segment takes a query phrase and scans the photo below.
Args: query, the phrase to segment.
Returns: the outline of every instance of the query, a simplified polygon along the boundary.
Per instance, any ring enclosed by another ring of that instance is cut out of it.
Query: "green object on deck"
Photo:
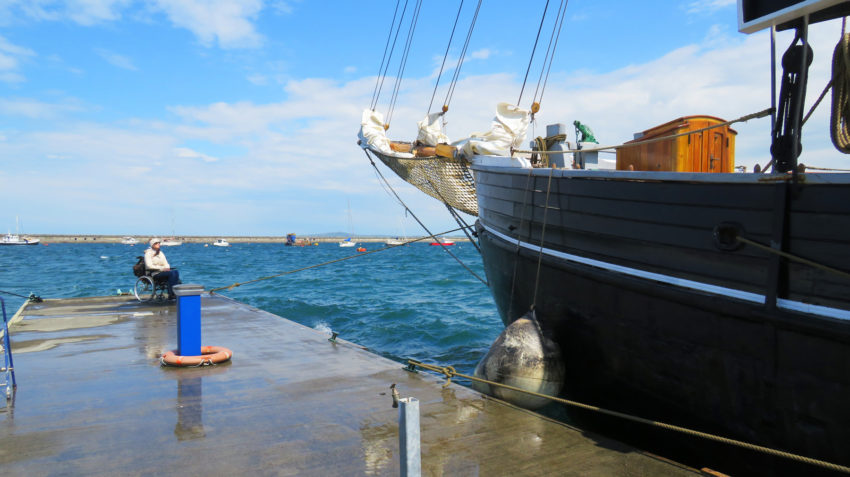
[[[591,129],[586,125],[581,124],[578,120],[575,120],[573,124],[575,125],[576,131],[577,142],[587,142],[599,144],[598,140],[595,137]],[[579,138],[579,133],[581,135]]]

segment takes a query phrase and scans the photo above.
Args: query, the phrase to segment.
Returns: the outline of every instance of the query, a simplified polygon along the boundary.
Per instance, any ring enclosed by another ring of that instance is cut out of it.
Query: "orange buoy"
[[[164,366],[200,366],[218,364],[230,360],[232,356],[232,351],[225,347],[211,346],[201,346],[201,356],[185,356],[177,355],[175,351],[170,351],[164,354],[161,358],[161,364]]]
[[[368,250],[364,247],[360,247],[356,249],[358,253],[359,252],[365,252]]]

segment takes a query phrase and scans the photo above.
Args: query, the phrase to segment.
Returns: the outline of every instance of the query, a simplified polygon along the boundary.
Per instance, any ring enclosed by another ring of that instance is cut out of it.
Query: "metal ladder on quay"
[[[3,337],[2,345],[4,360],[3,366],[0,370],[0,386],[2,386],[5,396],[7,402],[11,400],[16,386],[11,346],[10,342],[5,302],[0,296],[0,308],[2,309],[3,321],[2,337]]]

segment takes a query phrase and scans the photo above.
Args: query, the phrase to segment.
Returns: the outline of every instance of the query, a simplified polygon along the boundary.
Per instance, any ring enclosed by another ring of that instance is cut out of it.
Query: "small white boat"
[[[385,241],[386,245],[403,245],[407,242],[397,237],[396,238],[392,238],[388,239]]]
[[[41,241],[38,239],[33,239],[25,237],[21,238],[20,236],[15,234],[8,233],[0,239],[0,245],[36,245]]]
[[[159,244],[162,246],[179,246],[183,244],[183,242],[178,240],[174,238],[166,238]]]
[[[222,238],[218,238],[213,244],[214,246],[225,247],[229,247],[230,243],[226,240]]]
[[[339,246],[342,247],[353,247],[357,244],[355,243],[357,242],[351,241],[351,238],[346,238],[346,239],[339,242]]]
[[[126,236],[122,238],[121,243],[123,244],[130,245],[134,245],[138,243],[138,240],[134,237],[128,236]]]

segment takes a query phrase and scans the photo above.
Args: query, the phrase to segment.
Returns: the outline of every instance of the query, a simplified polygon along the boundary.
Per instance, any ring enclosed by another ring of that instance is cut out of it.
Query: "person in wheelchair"
[[[144,260],[146,270],[151,273],[152,277],[155,281],[162,281],[167,282],[168,300],[176,299],[173,290],[173,286],[181,283],[178,270],[171,268],[164,254],[161,250],[161,239],[157,238],[152,238],[149,243],[151,248],[146,249],[144,253]]]

